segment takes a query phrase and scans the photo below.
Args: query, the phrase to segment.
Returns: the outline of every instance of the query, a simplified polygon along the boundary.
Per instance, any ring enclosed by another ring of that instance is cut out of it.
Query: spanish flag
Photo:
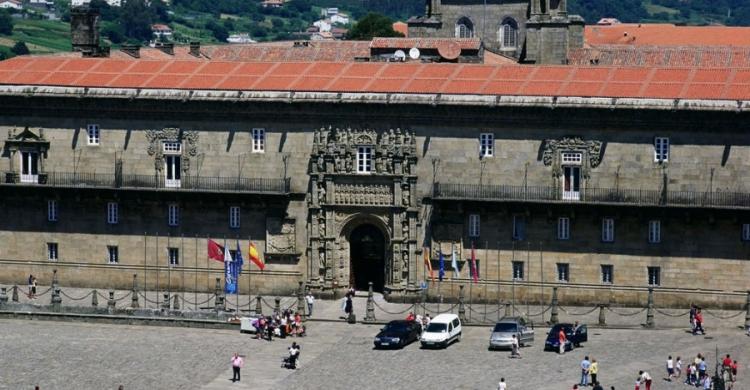
[[[431,249],[426,247],[424,249],[423,247],[424,260],[424,264],[427,268],[428,271],[429,269],[429,273],[433,283],[435,282],[435,279],[430,259]]]
[[[258,266],[260,270],[264,270],[265,266],[264,262],[261,259],[254,243],[250,242],[249,247],[249,256],[250,260]]]

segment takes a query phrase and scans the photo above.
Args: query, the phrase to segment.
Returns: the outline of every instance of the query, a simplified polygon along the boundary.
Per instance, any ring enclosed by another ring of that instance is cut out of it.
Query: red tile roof
[[[0,62],[0,85],[34,85],[106,88],[117,87],[121,88],[324,92],[496,95],[571,97],[615,97],[724,100],[750,100],[750,70],[735,68],[676,68],[553,66],[498,66],[477,64],[313,62],[251,62],[243,63],[223,61],[180,60],[160,61],[125,61],[103,58],[74,59],[63,57],[21,57]]]
[[[750,27],[702,26],[678,26],[671,24],[623,24],[585,26],[584,41],[590,45],[607,45],[616,44],[639,45],[686,46],[686,45],[705,46],[750,46]]]
[[[618,45],[599,45],[591,47],[572,50],[569,55],[569,63],[573,65],[596,65],[664,67],[750,67],[750,47],[710,46],[642,46]]]
[[[457,45],[460,50],[479,50],[481,46],[481,41],[477,38],[379,38],[378,37],[371,39],[370,48],[390,49],[409,49],[415,47],[421,49],[438,49],[447,45]]]

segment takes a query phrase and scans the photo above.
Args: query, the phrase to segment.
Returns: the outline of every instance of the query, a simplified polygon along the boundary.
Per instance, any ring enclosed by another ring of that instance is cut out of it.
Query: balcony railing
[[[40,177],[39,183],[32,183],[36,185],[59,187],[92,188],[111,188],[157,190],[192,191],[221,192],[236,192],[282,194],[289,194],[290,184],[290,179],[282,179],[234,177],[183,176],[179,182],[179,187],[168,185],[163,175],[151,175],[92,173],[50,172]],[[27,185],[31,183],[10,182],[6,179],[6,184]]]
[[[729,208],[750,208],[750,193],[730,192],[717,192],[677,191],[601,188],[588,188],[582,189],[577,197],[563,197],[562,191],[553,187],[496,185],[456,184],[436,183],[433,188],[433,198],[446,200],[450,199],[461,200],[550,202],[571,203],[619,204],[628,205],[659,206],[704,207]]]

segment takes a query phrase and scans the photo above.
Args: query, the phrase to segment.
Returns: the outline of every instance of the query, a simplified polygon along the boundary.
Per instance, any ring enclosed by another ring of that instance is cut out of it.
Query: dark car
[[[400,348],[414,341],[418,340],[422,332],[422,328],[420,324],[414,321],[396,320],[388,323],[376,336],[374,340],[375,348],[380,348],[393,347]]]
[[[574,333],[574,324],[566,323],[553,325],[546,338],[544,350],[559,351],[559,333],[561,328],[563,328],[567,339],[565,347],[565,351],[570,351],[584,342],[588,341],[587,325],[579,325]]]

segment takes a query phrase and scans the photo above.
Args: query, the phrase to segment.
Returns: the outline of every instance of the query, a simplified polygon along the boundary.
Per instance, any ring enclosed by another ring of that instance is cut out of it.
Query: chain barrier
[[[387,314],[393,315],[397,315],[407,313],[405,312],[413,311],[417,304],[413,304],[406,308],[405,310],[396,312],[391,312],[387,310],[380,306],[377,302],[373,300],[374,305],[379,309]]]
[[[691,312],[689,311],[679,314],[673,314],[662,310],[657,308],[655,308],[655,311],[658,313],[666,316],[675,318],[685,316],[689,314]]]
[[[745,314],[745,311],[741,311],[735,314],[727,316],[720,316],[716,314],[713,314],[707,310],[702,310],[708,315],[718,319],[725,320],[735,318],[741,315]]]
[[[547,312],[551,310],[552,306],[550,305],[545,308],[545,309],[538,313],[533,314],[529,313],[526,313],[526,317],[530,317],[541,316],[545,314]]]
[[[616,311],[608,307],[606,307],[607,310],[615,314],[622,316],[634,316],[639,314],[647,310],[647,308],[643,308],[640,310],[636,312],[632,313],[619,313]]]
[[[68,295],[62,290],[59,292],[68,299],[75,301],[79,301],[87,298],[93,294],[94,292],[93,290],[85,295],[79,298],[75,298]]]
[[[565,313],[571,316],[582,316],[590,314],[599,309],[599,307],[595,307],[588,311],[581,313],[572,313],[565,309],[564,307],[560,306],[559,305],[559,309]]]
[[[183,300],[185,303],[194,306],[200,306],[205,304],[213,300],[216,295],[215,294],[211,294],[207,299],[201,302],[192,302],[185,298]]]
[[[466,306],[468,307],[469,311],[470,311],[479,315],[485,316],[483,315],[487,314],[488,315],[496,313],[501,309],[498,308],[494,309],[496,310],[491,311],[487,311],[486,313],[483,311],[478,311],[474,309],[471,305]]]
[[[422,307],[425,312],[429,313],[434,312],[436,316],[437,315],[447,313],[451,313],[458,305],[459,304],[454,304],[451,306],[446,310],[441,311],[437,310],[431,310],[426,307],[426,304],[421,304]]]
[[[42,296],[46,294],[51,291],[52,291],[53,287],[49,287],[48,289],[40,293],[36,293],[35,296],[38,297]],[[19,289],[20,290],[21,290],[20,286]],[[25,294],[28,295],[28,293]]]
[[[146,294],[138,292],[138,295],[142,296],[145,302],[150,303],[157,305],[159,304],[159,302],[151,300],[147,298]],[[104,297],[104,299],[109,299],[106,297]],[[100,293],[99,295],[101,295]]]

